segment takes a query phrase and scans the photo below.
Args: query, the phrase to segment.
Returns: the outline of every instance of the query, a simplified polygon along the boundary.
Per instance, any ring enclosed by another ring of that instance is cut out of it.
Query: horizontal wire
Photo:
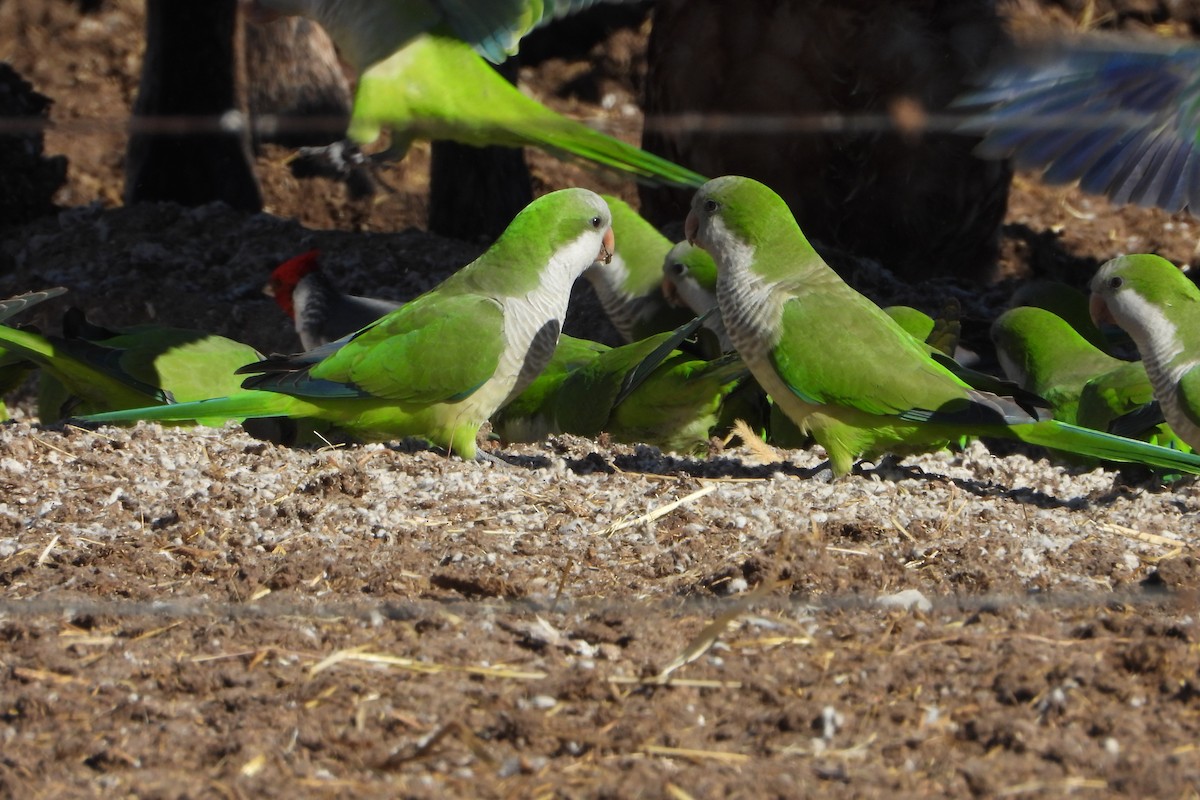
[[[123,618],[148,617],[171,619],[207,618],[236,619],[307,618],[311,619],[408,620],[448,611],[462,617],[480,617],[498,614],[555,614],[602,615],[622,613],[644,615],[649,611],[672,616],[719,615],[741,605],[749,616],[762,611],[799,612],[807,616],[828,613],[862,611],[892,612],[908,604],[902,601],[917,600],[922,613],[989,613],[1011,608],[1051,610],[1079,610],[1195,604],[1195,595],[1165,591],[1136,591],[1066,592],[1017,594],[939,595],[869,597],[857,594],[811,597],[767,595],[748,601],[746,593],[726,597],[650,598],[631,600],[623,598],[547,599],[520,598],[387,600],[376,603],[350,602],[298,602],[281,599],[237,602],[190,598],[143,601],[54,594],[28,598],[0,598],[0,619],[63,616],[93,616]]]
[[[790,133],[875,133],[960,132],[971,117],[965,114],[944,112],[907,114],[831,112],[799,115],[765,114],[691,113],[650,115],[643,119],[644,130],[679,134],[700,132],[774,135]],[[98,131],[149,134],[228,133],[241,131],[245,125],[245,115],[235,109],[218,115],[118,115],[49,120],[38,117],[0,117],[0,135],[25,135],[48,132],[83,133]],[[1078,131],[1089,125],[1094,129],[1141,125],[1145,119],[1136,114],[1099,113],[1091,114],[1013,116],[996,123],[971,123],[976,127],[999,130],[1015,127],[1022,129],[1054,129],[1065,127]],[[258,133],[327,133],[341,135],[347,127],[347,117],[334,115],[314,116],[269,114],[252,117],[252,129]],[[610,119],[600,117],[578,120],[600,130],[616,127]]]

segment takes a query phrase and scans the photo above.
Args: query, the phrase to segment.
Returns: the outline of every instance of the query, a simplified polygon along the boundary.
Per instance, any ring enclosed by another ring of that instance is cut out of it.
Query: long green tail
[[[140,420],[153,421],[198,421],[204,424],[218,424],[227,420],[238,420],[279,416],[286,416],[295,411],[298,401],[290,396],[274,392],[250,390],[224,397],[189,402],[138,408],[87,415],[78,418],[85,422],[102,424],[131,422]]]
[[[1031,424],[1011,426],[1008,430],[1014,437],[1028,443],[1107,461],[1129,463],[1138,463],[1157,468],[1200,475],[1200,456],[1136,440],[1052,420]]]

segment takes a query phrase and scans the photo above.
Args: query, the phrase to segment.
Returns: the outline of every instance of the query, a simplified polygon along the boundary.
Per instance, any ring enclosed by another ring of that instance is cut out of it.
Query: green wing
[[[781,323],[784,334],[771,352],[771,362],[782,379],[799,398],[813,405],[846,407],[876,415],[925,417],[927,412],[951,412],[971,406],[966,385],[930,358],[927,349],[864,296],[815,288],[784,303]]]
[[[143,325],[130,328],[94,344],[110,350],[112,363],[106,365],[149,385],[160,387],[170,393],[175,402],[186,402],[231,394],[240,390],[241,379],[236,373],[237,369],[263,357],[253,347],[228,338],[192,330]]]
[[[309,375],[314,380],[351,385],[372,396],[404,402],[419,403],[453,402],[469,396],[495,375],[504,346],[502,308],[496,300],[476,295],[445,296],[434,291],[385,316],[350,339],[331,355],[310,368]],[[277,391],[299,394],[282,385]]]
[[[592,363],[603,353],[612,349],[599,343],[564,335],[560,339],[552,358],[539,376],[533,380],[525,390],[495,414],[493,420],[506,439],[512,437],[521,421],[541,416],[552,419],[561,387],[570,375]]]
[[[1078,396],[1078,409],[1075,421],[1078,425],[1104,431],[1108,430],[1112,421],[1153,401],[1153,389],[1142,362],[1124,362],[1115,368],[1089,379],[1081,389]],[[1151,427],[1162,422],[1160,410]]]

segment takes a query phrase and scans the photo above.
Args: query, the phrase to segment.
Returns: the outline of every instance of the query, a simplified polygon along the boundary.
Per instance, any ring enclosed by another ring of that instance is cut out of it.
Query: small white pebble
[[[889,595],[885,595],[876,599],[877,604],[885,608],[900,608],[910,610],[915,609],[922,612],[929,612],[932,608],[932,602],[918,590],[914,589],[908,589]]]

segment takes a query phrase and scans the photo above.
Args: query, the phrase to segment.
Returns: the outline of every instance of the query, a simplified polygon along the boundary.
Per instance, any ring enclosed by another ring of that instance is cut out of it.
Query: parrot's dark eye
[[[1112,290],[1120,289],[1124,282],[1122,278],[1114,276],[1107,281],[1107,287]]]
[[[602,220],[600,216],[594,216],[590,221],[590,223],[594,229],[599,229],[602,224]]]
[[[673,263],[668,266],[668,272],[675,277],[683,276],[685,268],[683,264],[679,263]]]
[[[710,214],[715,212],[718,208],[718,204],[715,200],[707,199],[704,204],[705,211]]]

